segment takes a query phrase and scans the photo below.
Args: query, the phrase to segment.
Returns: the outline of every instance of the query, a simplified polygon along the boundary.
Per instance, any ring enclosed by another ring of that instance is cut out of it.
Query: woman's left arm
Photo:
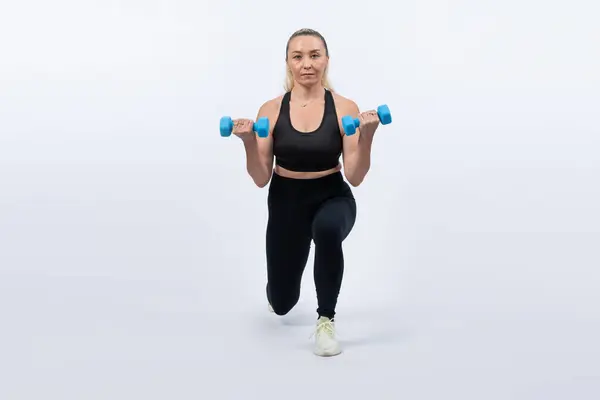
[[[377,112],[373,110],[360,113],[358,106],[353,101],[345,99],[340,106],[341,115],[350,115],[354,118],[358,118],[360,122],[360,127],[356,129],[355,134],[350,136],[343,134],[343,157],[344,173],[348,181],[352,186],[357,187],[362,183],[370,168],[371,162],[371,150],[375,132],[380,122]]]

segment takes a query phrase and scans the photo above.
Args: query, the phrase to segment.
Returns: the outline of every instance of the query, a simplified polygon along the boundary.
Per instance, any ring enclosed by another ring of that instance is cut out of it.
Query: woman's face
[[[287,56],[287,64],[292,73],[294,79],[297,83],[305,86],[309,86],[320,83],[328,65],[328,57],[323,42],[317,37],[305,35],[307,36],[299,36],[292,39],[289,44]]]

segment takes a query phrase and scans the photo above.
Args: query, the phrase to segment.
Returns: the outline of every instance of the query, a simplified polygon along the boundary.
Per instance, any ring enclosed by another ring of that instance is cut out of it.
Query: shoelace
[[[320,322],[310,336],[309,339],[311,339],[316,335],[321,332],[325,332],[328,336],[333,338],[334,334],[334,325],[332,321],[331,320],[327,320],[327,321]]]

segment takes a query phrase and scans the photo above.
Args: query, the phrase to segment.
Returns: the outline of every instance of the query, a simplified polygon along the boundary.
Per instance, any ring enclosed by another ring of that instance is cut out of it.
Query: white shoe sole
[[[313,353],[318,356],[321,357],[333,357],[341,354],[342,352],[341,348],[337,347],[338,348],[323,350],[325,349],[315,349]]]

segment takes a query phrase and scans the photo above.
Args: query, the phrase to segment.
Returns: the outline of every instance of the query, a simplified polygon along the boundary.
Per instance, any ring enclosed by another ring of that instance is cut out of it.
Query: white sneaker
[[[316,331],[314,332],[315,340],[314,354],[318,356],[328,357],[337,355],[341,353],[341,349],[339,344],[335,337],[335,322],[326,317],[320,317],[317,321]]]

